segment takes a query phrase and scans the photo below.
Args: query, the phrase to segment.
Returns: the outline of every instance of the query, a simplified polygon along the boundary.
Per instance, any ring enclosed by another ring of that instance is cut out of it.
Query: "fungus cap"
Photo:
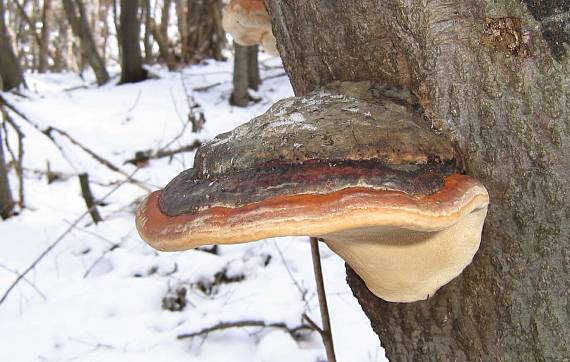
[[[268,53],[274,55],[278,55],[276,44],[276,40],[272,32],[271,23],[271,19],[265,7],[263,0],[232,0],[223,10],[222,24],[225,31],[232,35],[234,39],[238,44],[246,46],[261,44]]]
[[[277,103],[264,114],[230,132],[220,135],[199,149],[192,169],[185,171],[171,181],[163,190],[152,193],[138,208],[137,227],[144,240],[157,249],[170,251],[187,249],[207,244],[231,244],[287,235],[308,235],[320,237],[360,275],[373,293],[387,301],[408,302],[426,298],[457,275],[468,265],[479,246],[481,231],[489,198],[484,187],[473,178],[460,174],[454,164],[455,150],[449,142],[422,126],[405,93],[367,83],[334,83],[326,89],[301,97],[288,98]]]

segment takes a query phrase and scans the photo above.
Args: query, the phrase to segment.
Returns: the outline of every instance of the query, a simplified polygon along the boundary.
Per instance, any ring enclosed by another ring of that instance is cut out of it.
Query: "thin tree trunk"
[[[12,47],[12,40],[9,34],[5,21],[5,13],[4,0],[0,0],[0,77],[2,80],[3,90],[7,91],[16,87],[23,83],[24,79],[20,65]]]
[[[159,51],[161,59],[165,62],[169,70],[175,70],[177,62],[176,57],[174,53],[170,48],[168,36],[168,27],[170,20],[170,11],[172,0],[164,0],[163,5],[161,11],[161,22],[158,26],[151,18],[151,23],[150,25],[153,36],[157,43],[159,47]]]
[[[120,83],[130,83],[139,82],[145,80],[147,75],[142,66],[142,58],[140,46],[140,26],[139,19],[137,15],[139,7],[138,0],[121,0],[120,28],[121,38],[120,46],[122,50],[121,55],[121,66],[122,70]]]
[[[6,219],[13,215],[14,203],[11,192],[8,177],[7,167],[4,154],[3,147],[3,142],[2,127],[0,127],[0,218]],[[4,109],[0,107],[0,123],[4,122],[3,121],[4,113]]]
[[[48,61],[49,59],[49,34],[50,30],[49,25],[50,0],[44,0],[43,3],[41,18],[42,23],[41,36],[40,35],[41,42],[37,45],[39,45],[39,58],[38,71],[41,73],[45,73],[49,65]]]
[[[348,266],[348,282],[380,338],[389,360],[397,361],[570,361],[570,190],[570,35],[570,2],[556,0],[534,1],[489,0],[456,2],[437,0],[427,2],[398,0],[294,1],[267,0],[279,49],[296,94],[305,94],[333,80],[370,80],[410,89],[421,106],[426,122],[456,143],[467,173],[482,181],[490,192],[491,204],[484,229],[481,247],[470,266],[459,276],[426,301],[404,304],[385,302],[371,294],[356,274]]]
[[[152,52],[151,33],[151,23],[152,19],[151,8],[151,0],[143,0],[142,9],[143,9],[145,29],[144,32],[144,36],[143,40],[145,57],[145,63],[150,64],[153,56]]]
[[[179,22],[186,22],[181,31],[185,32],[182,38],[184,42],[182,48],[183,52],[182,55],[184,60],[187,64],[198,62],[204,59],[210,58],[218,60],[223,60],[222,51],[225,45],[225,33],[222,27],[221,18],[222,2],[219,0],[186,0],[186,6],[179,5],[179,7],[184,9],[185,18],[178,18]]]
[[[248,47],[240,45],[234,42],[235,55],[234,58],[233,83],[233,90],[230,99],[230,104],[241,107],[245,107],[249,104],[250,98],[248,91],[248,84],[249,80],[248,75]]]
[[[186,0],[175,0],[175,6],[180,45],[180,57],[182,61],[186,62],[186,55],[188,52],[187,48],[188,44],[188,38],[187,19]]]
[[[100,56],[90,28],[82,0],[62,0],[64,9],[68,20],[76,37],[79,38],[82,56],[88,61],[95,74],[97,82],[100,85],[104,84],[109,81],[110,78],[105,67],[104,62]]]
[[[261,83],[261,79],[259,70],[258,57],[259,45],[247,46],[248,51],[247,58],[248,65],[247,69],[248,75],[248,82],[249,88],[254,90],[258,90]]]

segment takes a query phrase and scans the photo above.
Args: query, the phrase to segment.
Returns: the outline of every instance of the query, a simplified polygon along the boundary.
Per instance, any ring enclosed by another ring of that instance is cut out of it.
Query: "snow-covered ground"
[[[196,332],[219,323],[249,320],[286,324],[291,329],[301,324],[303,312],[320,324],[308,238],[277,238],[246,244],[220,247],[218,255],[199,250],[173,253],[157,252],[146,245],[139,237],[134,226],[134,212],[137,203],[147,192],[163,186],[181,171],[192,166],[194,152],[152,161],[133,175],[140,183],[123,183],[99,209],[105,221],[94,226],[88,215],[33,269],[0,306],[0,361],[233,361],[323,361],[326,355],[316,332],[303,332],[295,339],[283,329],[250,327],[227,329],[188,339],[177,339],[178,335]],[[80,143],[119,168],[114,172],[59,133],[52,133],[60,148],[41,132],[14,114],[14,118],[25,134],[25,185],[26,207],[20,215],[0,223],[0,297],[20,273],[86,210],[77,175],[88,171],[94,196],[101,198],[135,170],[135,166],[123,163],[138,151],[165,148],[174,149],[227,131],[263,112],[275,101],[291,95],[292,90],[277,59],[264,59],[261,77],[266,78],[258,94],[260,102],[245,109],[228,106],[232,74],[232,62],[213,62],[170,73],[160,68],[152,69],[160,78],[131,85],[94,87],[89,75],[85,81],[73,74],[28,74],[29,89],[21,96],[10,94],[3,95],[41,129],[51,126],[63,130]],[[377,338],[346,283],[343,261],[322,245],[321,250],[334,339],[338,361],[385,361]],[[207,120],[204,129],[196,135],[186,124],[188,109],[187,94],[191,94],[202,106]],[[185,291],[186,306],[179,312],[163,309],[163,299],[168,295],[176,303],[176,290]],[[45,174],[48,162],[51,171],[60,173],[60,179],[48,185]],[[17,190],[17,180],[13,172],[10,179],[13,191]],[[10,132],[9,143],[16,149],[15,132]]]

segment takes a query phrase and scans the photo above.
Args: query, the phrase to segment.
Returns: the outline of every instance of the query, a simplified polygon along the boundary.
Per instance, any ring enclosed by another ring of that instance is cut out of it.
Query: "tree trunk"
[[[248,46],[247,60],[248,84],[249,88],[254,90],[258,90],[261,83],[258,60],[258,55],[259,45],[254,45],[252,46]]]
[[[102,85],[109,81],[110,78],[108,74],[103,61],[98,52],[97,47],[90,29],[85,9],[82,0],[62,0],[64,9],[68,20],[71,26],[73,32],[77,38],[79,38],[82,56],[88,61],[95,74],[98,85]]]
[[[7,173],[7,166],[5,160],[3,148],[3,144],[2,127],[0,127],[0,218],[5,219],[9,218],[13,213],[14,204],[9,184]],[[4,109],[0,107],[0,124],[2,123],[4,115]]]
[[[49,25],[50,0],[44,0],[41,15],[42,27],[40,35],[41,42],[38,44],[39,48],[39,58],[38,71],[41,73],[45,73],[49,65],[48,61],[49,51],[49,34],[50,30]]]
[[[249,80],[248,73],[248,61],[249,47],[240,45],[234,42],[235,55],[234,58],[233,83],[233,90],[230,99],[230,104],[240,107],[245,107],[249,104],[250,98],[248,91]]]
[[[5,22],[5,13],[4,0],[0,0],[0,76],[3,86],[0,90],[7,91],[16,87],[23,83],[24,78],[23,77],[21,68],[17,58],[12,47],[12,41]]]
[[[150,27],[153,36],[157,43],[159,47],[159,51],[161,59],[165,62],[169,70],[171,71],[176,69],[177,62],[176,57],[172,50],[170,48],[168,37],[168,27],[170,16],[170,9],[172,1],[170,0],[164,0],[162,8],[161,17],[161,22],[158,26],[152,18],[151,21]]]
[[[422,106],[425,120],[436,130],[452,138],[463,157],[465,171],[483,182],[492,197],[480,250],[465,271],[428,300],[409,304],[387,303],[373,296],[358,277],[348,267],[348,282],[379,337],[390,360],[413,361],[570,361],[570,79],[570,59],[568,48],[570,40],[570,2],[560,0],[530,1],[489,0],[447,1],[362,0],[328,1],[319,0],[289,1],[267,0],[279,49],[296,94],[304,94],[334,80],[370,80],[409,88]]]
[[[140,25],[138,15],[138,8],[139,10],[138,0],[121,0],[120,26],[121,40],[119,45],[122,49],[121,54],[121,78],[120,83],[130,83],[139,82],[145,80],[147,75],[142,66],[142,58],[140,46]]]
[[[179,11],[179,15],[184,14],[186,18],[179,18],[178,21],[187,23],[180,29],[185,32],[182,38],[182,57],[186,63],[190,64],[198,62],[204,59],[211,58],[218,60],[223,60],[222,51],[225,45],[225,32],[222,27],[221,18],[222,3],[221,0],[186,0],[186,5],[183,12]],[[178,6],[183,8],[183,5]]]
[[[143,0],[142,8],[144,16],[144,22],[145,28],[143,41],[145,57],[144,56],[145,63],[150,64],[152,61],[153,56],[152,51],[152,45],[150,35],[151,37],[151,23],[152,19],[151,8],[151,0]]]

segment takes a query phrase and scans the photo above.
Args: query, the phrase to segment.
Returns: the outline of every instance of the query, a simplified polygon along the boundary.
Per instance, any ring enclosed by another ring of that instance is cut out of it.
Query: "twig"
[[[199,336],[206,335],[212,332],[219,331],[232,328],[255,327],[266,328],[272,328],[281,329],[287,331],[292,337],[296,338],[296,334],[302,330],[314,330],[311,326],[303,324],[300,325],[291,329],[284,323],[268,323],[264,321],[254,320],[243,320],[245,321],[225,322],[221,322],[210,327],[205,328],[199,331],[191,333],[178,335],[176,339],[182,339],[191,338]]]
[[[139,102],[143,91],[139,90],[136,98],[132,106],[128,109],[126,113],[130,113],[135,109]]]
[[[27,278],[23,278],[24,283],[25,282],[33,288],[43,300],[47,300],[47,298],[44,293],[40,291],[36,285],[28,280]],[[17,271],[9,268],[4,265],[0,264],[0,268],[1,268],[12,273],[16,275],[19,275]]]
[[[188,115],[187,119],[192,125],[192,132],[195,133],[199,132],[203,127],[206,120],[201,106],[189,92],[186,86],[182,72],[180,72],[180,76],[183,90],[188,108]],[[171,142],[167,147],[171,144]]]
[[[91,190],[89,182],[89,177],[87,173],[83,173],[78,176],[80,184],[82,196],[85,201],[87,208],[88,209],[92,219],[95,224],[102,221],[102,219],[97,208],[98,203],[96,203]]]
[[[4,302],[10,293],[21,280],[52,250],[74,229],[85,216],[89,214],[90,210],[87,210],[76,219],[64,232],[41,253],[14,281],[8,288],[0,299],[0,305]],[[127,178],[117,185],[106,194],[101,200],[101,202],[105,200],[126,183],[130,182],[131,177],[139,170],[138,168],[127,177]]]
[[[150,150],[144,151],[138,151],[135,153],[135,157],[124,161],[124,164],[129,163],[135,165],[143,164],[147,162],[152,159],[157,159],[174,156],[175,154],[193,151],[202,145],[201,141],[195,140],[192,144],[183,146],[176,149],[171,150],[163,149],[155,151],[154,152]]]
[[[306,299],[307,289],[301,287],[301,286],[296,279],[291,271],[287,262],[281,250],[275,241],[274,239],[273,241],[274,247],[275,247],[290,278],[291,279],[301,295],[301,297],[305,305],[306,310],[310,310],[308,303]]]
[[[310,240],[313,263],[315,277],[320,308],[322,321],[323,324],[321,336],[325,347],[328,362],[336,362],[333,342],[332,337],[330,321],[324,285],[322,270],[320,259],[320,254],[318,246],[318,239],[311,236]]]
[[[323,332],[323,331],[309,316],[305,313],[303,313],[302,317],[310,326],[322,336]]]
[[[73,144],[77,146],[88,154],[97,161],[113,171],[121,173],[124,173],[124,171],[121,171],[118,167],[114,165],[109,161],[98,155],[93,151],[83,145],[65,131],[64,131],[52,126],[50,126],[41,132],[43,133],[55,143],[55,140],[51,132],[55,132],[65,137]]]
[[[104,251],[92,264],[85,272],[83,276],[83,279],[87,278],[91,272],[100,261],[109,253],[119,248],[121,243],[117,244],[114,244],[109,248]]]

